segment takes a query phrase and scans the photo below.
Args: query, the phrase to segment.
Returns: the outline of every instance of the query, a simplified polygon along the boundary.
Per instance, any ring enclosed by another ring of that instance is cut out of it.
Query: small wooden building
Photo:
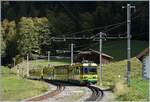
[[[80,51],[77,55],[74,61],[77,62],[82,62],[84,60],[93,61],[94,63],[98,63],[99,65],[99,60],[100,52],[96,51],[92,49],[87,50],[89,51]],[[114,58],[106,54],[102,53],[102,64],[106,64],[110,62],[110,61]]]
[[[149,58],[150,60],[149,53],[149,48],[145,48],[147,49],[144,49],[141,53],[137,55],[137,57],[142,63],[142,73],[143,79],[150,79],[150,74],[149,76],[150,72],[148,71],[150,71]]]

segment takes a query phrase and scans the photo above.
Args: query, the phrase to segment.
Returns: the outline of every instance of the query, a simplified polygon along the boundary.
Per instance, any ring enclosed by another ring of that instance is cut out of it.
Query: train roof
[[[97,66],[97,64],[95,63],[83,63],[83,66]]]

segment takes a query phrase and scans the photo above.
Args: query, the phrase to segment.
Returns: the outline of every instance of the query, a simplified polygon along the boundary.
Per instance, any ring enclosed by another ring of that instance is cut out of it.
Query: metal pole
[[[20,74],[19,69],[20,71],[18,64],[17,66],[17,75],[19,78],[19,72]]]
[[[73,63],[73,43],[71,43],[71,66]]]
[[[37,66],[37,55],[36,57],[36,60],[35,61]]]
[[[127,66],[127,78],[128,86],[130,86],[130,76],[131,62],[131,54],[130,51],[131,53],[130,42],[130,29],[131,19],[130,15],[131,11],[130,4],[127,4],[127,59],[128,57]]]
[[[50,60],[50,51],[48,51],[48,63]]]
[[[99,35],[99,47],[100,57],[99,55],[100,59],[100,83],[102,86],[102,32],[100,32]]]
[[[14,67],[15,67],[15,63],[16,59],[14,57],[13,59],[14,63]]]
[[[130,4],[127,4],[127,59],[128,57],[127,66],[127,78],[128,86],[130,86],[130,76],[131,62],[131,54],[130,41],[130,36],[131,38],[130,33],[130,29],[131,19],[130,15],[131,11]]]
[[[29,54],[27,54],[27,77],[29,77]]]
[[[135,6],[131,6],[130,4],[127,4],[127,59],[128,57],[127,64],[127,83],[130,88],[130,76],[131,62],[131,41],[130,43],[131,39],[130,29],[131,25],[131,8],[135,8]],[[124,6],[121,8],[126,8]]]

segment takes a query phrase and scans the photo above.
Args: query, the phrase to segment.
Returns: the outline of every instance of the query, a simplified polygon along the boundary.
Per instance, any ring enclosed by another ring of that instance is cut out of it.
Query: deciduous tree
[[[38,40],[39,40],[38,32],[34,32],[36,31],[36,28],[32,19],[33,18],[30,18],[22,17],[19,23],[19,30],[17,42],[17,46],[19,54],[24,57],[28,54],[32,55],[33,54],[39,54],[40,52],[40,48]]]

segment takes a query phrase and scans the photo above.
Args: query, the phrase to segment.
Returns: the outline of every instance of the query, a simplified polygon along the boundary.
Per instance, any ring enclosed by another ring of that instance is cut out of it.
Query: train
[[[41,79],[46,78],[50,80],[54,80],[67,81],[81,83],[81,84],[84,83],[90,83],[94,84],[97,83],[98,79],[97,72],[97,64],[92,62],[86,61],[85,61],[81,63],[75,63],[71,65],[66,65],[56,66],[50,67],[50,66],[42,68],[41,70],[41,68],[37,69],[34,69],[30,70],[30,75],[33,76],[37,76],[43,78]]]
[[[77,81],[81,83],[90,83],[94,84],[97,83],[98,79],[97,74],[97,64],[92,62],[86,62],[88,61],[78,64],[69,65],[63,66],[56,66],[54,69],[53,74],[53,76],[54,74],[53,79],[58,80],[62,80],[73,81]]]
[[[87,82],[92,83],[97,83],[97,64],[95,63],[83,63],[82,66],[80,73],[81,71],[80,75],[80,79]]]

